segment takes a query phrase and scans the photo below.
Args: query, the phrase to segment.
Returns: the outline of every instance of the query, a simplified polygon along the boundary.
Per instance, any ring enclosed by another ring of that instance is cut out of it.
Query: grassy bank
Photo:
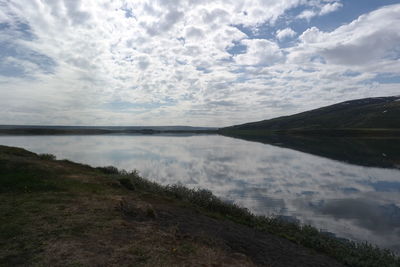
[[[120,171],[114,167],[94,168],[64,160],[57,160],[51,155],[38,155],[22,149],[0,146],[0,266],[26,265],[53,266],[119,265],[128,266],[191,265],[252,266],[257,265],[276,266],[400,266],[400,260],[391,253],[367,244],[358,244],[333,238],[311,227],[283,221],[279,219],[253,215],[246,209],[222,201],[207,190],[186,188],[178,185],[163,186],[140,177],[137,172]]]

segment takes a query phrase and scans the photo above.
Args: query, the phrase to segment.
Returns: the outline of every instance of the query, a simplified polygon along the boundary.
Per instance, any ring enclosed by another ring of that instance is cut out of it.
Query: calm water
[[[146,178],[164,184],[180,183],[189,187],[209,188],[215,194],[226,200],[234,201],[258,214],[287,216],[315,226],[320,229],[334,233],[338,236],[360,241],[365,240],[400,253],[400,170],[359,166],[276,146],[215,135],[201,136],[135,136],[123,135],[119,136],[0,136],[0,144],[23,147],[34,152],[55,154],[58,159],[67,159],[96,166],[112,165],[128,170],[136,169]]]

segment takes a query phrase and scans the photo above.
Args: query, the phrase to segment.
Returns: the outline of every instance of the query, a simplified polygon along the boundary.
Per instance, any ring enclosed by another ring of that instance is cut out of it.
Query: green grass
[[[46,178],[42,178],[41,174],[37,173],[30,173],[26,174],[26,172],[16,172],[14,173],[0,174],[0,182],[1,186],[0,189],[0,193],[11,192],[26,192],[24,193],[33,192],[57,191],[61,189],[50,179]]]

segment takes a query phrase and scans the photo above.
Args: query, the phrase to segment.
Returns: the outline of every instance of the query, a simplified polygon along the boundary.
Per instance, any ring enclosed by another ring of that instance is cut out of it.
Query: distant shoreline
[[[324,129],[291,129],[265,130],[261,129],[253,130],[238,130],[230,128],[195,130],[160,130],[151,128],[135,129],[131,129],[128,127],[115,127],[115,129],[108,129],[101,127],[75,127],[71,126],[59,127],[39,127],[19,126],[15,127],[9,126],[0,126],[0,135],[97,135],[120,134],[138,134],[145,135],[168,134],[217,134],[235,137],[258,137],[280,135],[303,136],[337,137],[381,137],[400,138],[400,129],[361,128]]]
[[[142,134],[146,135],[161,134],[215,134],[218,132],[215,130],[166,130],[144,129],[113,129],[91,128],[38,128],[23,127],[19,128],[0,128],[0,135],[96,135],[119,134]]]

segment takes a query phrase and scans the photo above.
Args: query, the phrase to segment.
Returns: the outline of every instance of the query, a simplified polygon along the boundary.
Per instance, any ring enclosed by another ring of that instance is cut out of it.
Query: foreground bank
[[[0,256],[0,265],[90,265],[142,265],[146,266],[169,265],[202,265],[250,266],[254,265],[297,266],[399,266],[400,261],[390,253],[367,245],[357,245],[351,242],[336,239],[321,233],[311,227],[305,227],[271,218],[253,216],[246,210],[221,201],[206,190],[190,190],[180,186],[161,186],[143,179],[136,173],[121,172],[112,167],[94,168],[64,160],[56,160],[50,155],[37,155],[22,149],[0,146]]]

